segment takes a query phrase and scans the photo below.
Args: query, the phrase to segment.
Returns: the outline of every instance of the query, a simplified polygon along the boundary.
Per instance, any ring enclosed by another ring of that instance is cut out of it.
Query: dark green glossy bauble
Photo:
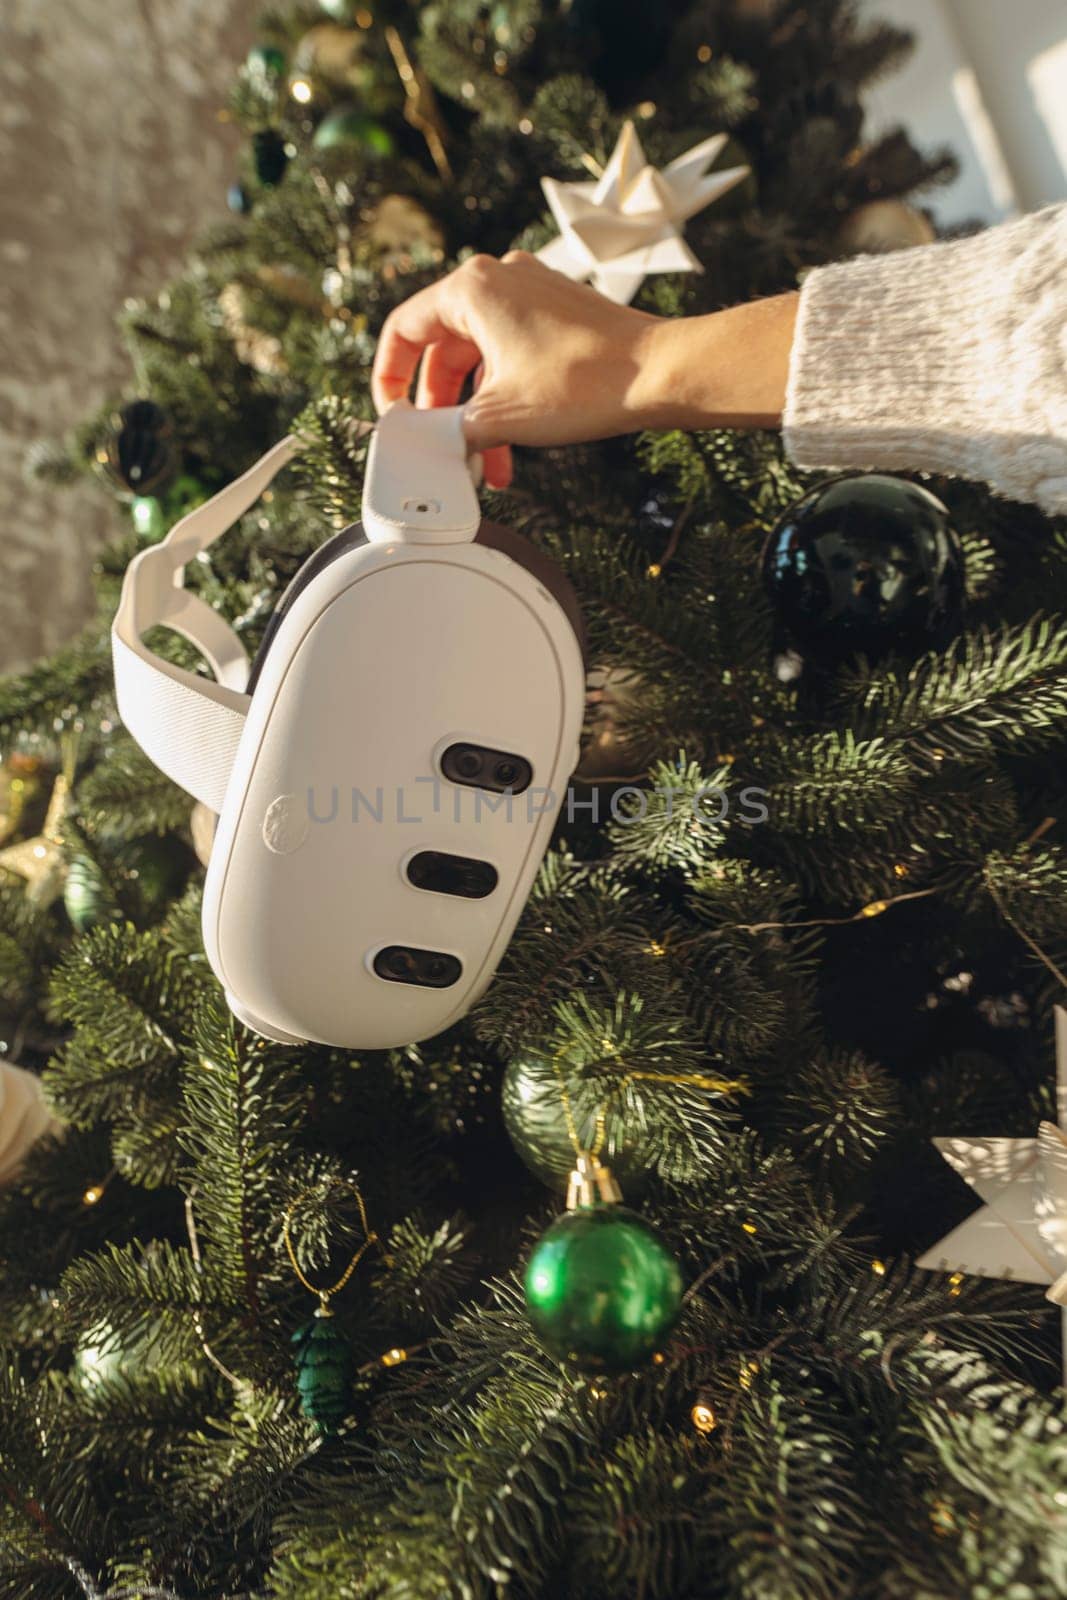
[[[292,1336],[296,1356],[297,1382],[302,1412],[317,1424],[324,1433],[334,1433],[351,1410],[354,1358],[350,1344],[332,1316],[323,1317],[315,1315]]]
[[[613,105],[621,106],[640,98],[641,87],[662,64],[670,41],[673,19],[668,5],[649,5],[643,0],[572,0],[564,13],[564,25],[582,61],[585,72],[604,89]]]
[[[341,106],[330,112],[317,127],[312,141],[314,148],[323,149],[356,146],[374,155],[391,155],[394,149],[394,140],[388,129],[375,118],[352,106]]]
[[[73,857],[69,864],[63,892],[64,907],[72,925],[78,932],[85,932],[103,922],[117,918],[119,914],[118,904],[101,870],[89,855],[80,854]]]
[[[960,543],[943,503],[919,485],[885,474],[839,477],[811,491],[787,511],[769,537],[763,553],[763,579],[787,637],[805,657],[828,667],[858,653],[874,661],[890,651],[917,653],[945,647],[961,626],[964,598],[964,569]]]
[[[681,1309],[682,1277],[677,1263],[654,1228],[638,1214],[620,1205],[598,1205],[566,1213],[550,1226],[534,1248],[525,1273],[526,1304],[533,1328],[550,1354],[590,1372],[609,1374],[629,1371],[652,1355],[672,1329]]]
[[[189,860],[185,847],[175,837],[150,835],[129,842],[118,850],[116,857],[117,866],[126,889],[132,891],[144,912],[149,914],[159,911],[181,888],[188,870]]]
[[[268,45],[255,45],[248,51],[247,62],[248,66],[261,72],[269,78],[278,78],[285,72],[286,60],[283,51],[276,47]]]
[[[277,129],[268,128],[257,131],[253,136],[252,143],[253,166],[256,176],[263,185],[270,187],[277,186],[285,175],[289,159],[284,138]]]
[[[139,495],[151,493],[172,475],[177,462],[172,425],[164,409],[151,400],[143,399],[126,404],[113,420],[106,446],[106,462],[111,475],[122,487]]]
[[[562,1193],[575,1162],[575,1152],[567,1124],[559,1077],[551,1060],[534,1057],[513,1059],[508,1065],[502,1084],[502,1110],[507,1131],[522,1161],[543,1183]],[[623,1111],[608,1110],[605,1117],[605,1140],[598,1152],[600,1160],[611,1169],[626,1198],[636,1197],[644,1186],[652,1159],[647,1134],[628,1125]],[[595,1139],[597,1110],[604,1104],[603,1090],[569,1080],[567,1086],[579,1138],[588,1146]]]

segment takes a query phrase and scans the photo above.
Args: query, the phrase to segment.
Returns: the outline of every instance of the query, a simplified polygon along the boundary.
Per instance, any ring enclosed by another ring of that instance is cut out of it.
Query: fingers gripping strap
[[[118,709],[125,726],[161,771],[214,811],[220,812],[249,703],[244,690],[248,674],[247,653],[229,624],[206,603],[183,589],[184,566],[206,549],[247,510],[299,449],[295,437],[286,437],[240,478],[181,520],[160,544],[144,551],[128,567],[111,633]],[[215,682],[163,660],[145,647],[141,635],[160,624],[180,632],[203,654],[215,674]]]

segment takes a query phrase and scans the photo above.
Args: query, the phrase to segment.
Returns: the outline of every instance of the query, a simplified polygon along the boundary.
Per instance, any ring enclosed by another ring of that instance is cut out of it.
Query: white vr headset
[[[332,538],[307,561],[278,603],[252,671],[239,637],[216,611],[183,587],[184,569],[241,516],[300,447],[286,437],[240,478],[181,520],[161,543],[138,554],[126,573],[112,634],[118,708],[125,726],[158,767],[219,816],[204,892],[203,930],[206,952],[234,1014],[260,1034],[280,1042],[381,1049],[426,1039],[460,1019],[487,988],[526,901],[578,754],[584,706],[581,622],[573,590],[552,561],[514,532],[482,521],[457,409],[416,410],[404,401],[384,413],[371,440],[359,523]],[[149,650],[142,637],[157,624],[173,628],[200,649],[216,681],[171,664]]]

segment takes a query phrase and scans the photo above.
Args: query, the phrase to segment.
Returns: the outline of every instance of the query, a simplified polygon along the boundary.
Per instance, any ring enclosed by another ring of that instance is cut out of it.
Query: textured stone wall
[[[2,0],[0,7],[0,671],[54,648],[78,628],[88,612],[92,555],[114,527],[112,507],[86,484],[71,493],[24,482],[24,451],[34,439],[59,433],[128,382],[130,374],[114,328],[114,315],[128,296],[153,292],[176,267],[199,226],[225,211],[225,191],[235,168],[235,135],[217,119],[231,74],[253,39],[258,0]]]

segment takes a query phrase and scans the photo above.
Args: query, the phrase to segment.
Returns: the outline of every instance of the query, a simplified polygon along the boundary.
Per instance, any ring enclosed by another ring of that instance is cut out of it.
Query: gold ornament
[[[374,250],[380,253],[385,263],[400,268],[412,265],[415,250],[428,255],[435,261],[443,260],[445,239],[441,227],[417,200],[407,195],[391,193],[384,196],[368,214],[361,235]]]
[[[16,751],[4,760],[0,758],[0,843],[4,843],[19,831],[27,806],[35,799],[41,788],[41,760]]]
[[[697,1402],[692,1408],[690,1413],[692,1424],[697,1431],[705,1434],[713,1431],[717,1426],[717,1419],[713,1408],[705,1402]]]
[[[426,75],[412,60],[397,29],[391,25],[385,28],[385,36],[405,92],[405,120],[423,135],[439,176],[447,182],[453,182],[453,175],[445,147],[447,129],[441,117],[433,90]]]
[[[218,302],[225,329],[233,341],[238,360],[262,375],[277,375],[287,370],[279,338],[248,324],[245,320],[244,290],[239,282],[230,282],[219,291]]]
[[[925,215],[897,198],[867,202],[845,218],[838,232],[837,245],[841,252],[847,254],[880,254],[933,242],[936,236],[933,226]]]
[[[256,277],[269,292],[281,300],[310,311],[317,311],[326,319],[352,317],[348,308],[338,306],[324,294],[323,290],[297,268],[287,265],[260,264],[255,270]]]
[[[305,81],[316,77],[333,86],[347,86],[366,90],[371,86],[372,71],[365,58],[365,39],[361,31],[330,22],[324,22],[311,27],[300,39],[293,54],[293,79]]]
[[[218,820],[217,814],[201,802],[195,802],[190,817],[190,829],[194,851],[200,864],[206,868],[209,863]]]
[[[30,903],[42,909],[52,904],[62,891],[66,873],[66,863],[62,848],[61,829],[69,801],[70,781],[65,773],[59,773],[56,778],[41,834],[10,846],[0,852],[0,869],[27,880],[26,896]]]
[[[627,712],[640,697],[645,681],[639,673],[627,667],[593,667],[587,677],[587,719],[581,759],[574,775],[581,781],[591,783],[635,778],[643,774],[653,753],[650,741],[635,741],[620,734],[619,727]]]

